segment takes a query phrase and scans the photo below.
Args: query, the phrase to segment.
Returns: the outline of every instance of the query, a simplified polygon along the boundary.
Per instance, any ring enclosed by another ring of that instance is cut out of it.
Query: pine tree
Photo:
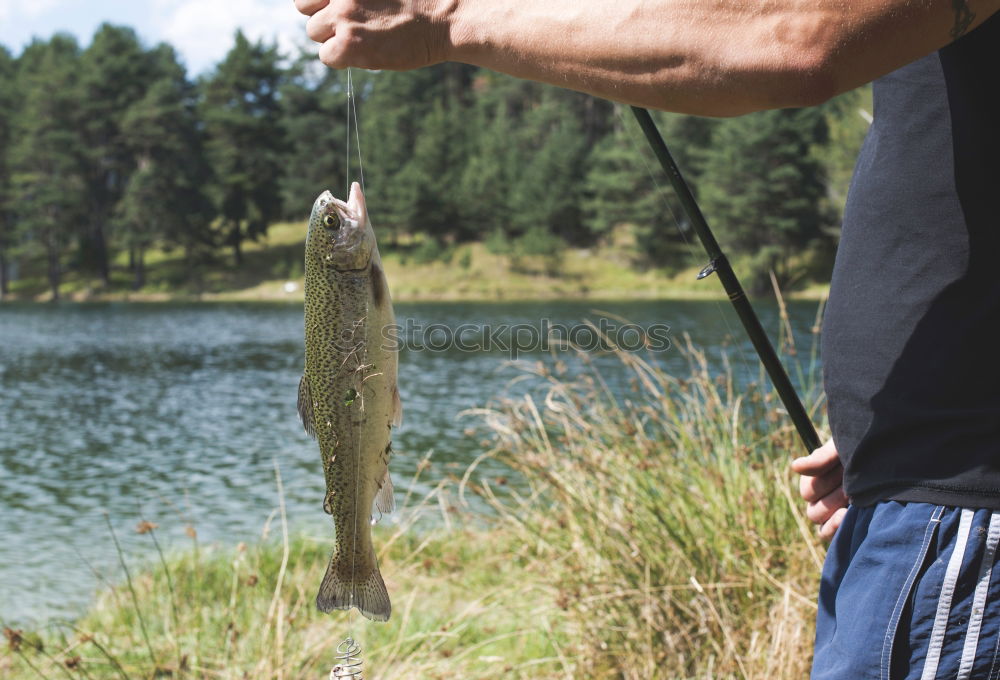
[[[86,143],[87,163],[89,231],[82,240],[84,262],[90,264],[105,284],[110,283],[110,257],[111,235],[107,232],[116,206],[137,163],[122,134],[123,117],[132,105],[142,98],[152,77],[153,65],[133,29],[104,23],[97,31],[90,45],[82,54],[79,77],[83,95],[81,114],[83,120],[82,131]]]
[[[439,99],[421,122],[412,156],[395,178],[397,195],[408,197],[408,223],[415,229],[430,236],[440,244],[448,238],[462,235],[462,207],[458,190],[466,158],[462,110],[457,107],[447,108]]]
[[[667,209],[651,172],[653,167],[643,148],[637,146],[635,136],[637,130],[626,130],[625,125],[637,126],[622,118],[611,133],[601,139],[591,153],[587,163],[588,171],[584,185],[585,198],[583,203],[586,227],[596,236],[606,236],[617,225],[627,223],[642,229],[658,228],[669,224]]]
[[[675,246],[684,242],[688,227],[683,212],[657,160],[650,150],[640,128],[626,107],[616,112],[614,129],[595,146],[588,160],[589,171],[586,178],[584,207],[587,226],[595,236],[605,235],[618,224],[630,223],[636,228],[636,238],[642,258],[653,264],[687,265],[687,254]],[[704,118],[654,112],[654,118],[687,182],[696,194],[701,167],[700,159],[712,143],[712,132],[717,121]]]
[[[14,222],[12,213],[13,207],[11,196],[12,192],[10,170],[10,150],[16,102],[15,87],[15,63],[10,54],[4,47],[0,46],[0,301],[8,294],[10,250],[14,242]]]
[[[136,170],[131,174],[115,214],[117,224],[131,255],[134,289],[142,288],[145,278],[144,253],[155,242],[183,246],[190,272],[196,252],[211,243],[211,205],[203,190],[207,172],[195,111],[196,92],[170,45],[160,45],[150,53],[154,69],[152,80],[143,97],[129,108],[122,120],[122,137],[131,154],[138,160]]]
[[[303,55],[291,68],[281,91],[281,122],[286,142],[284,160],[285,167],[295,169],[282,177],[281,190],[284,218],[303,222],[308,215],[314,200],[324,190],[330,190],[339,196],[344,192],[348,181],[346,174],[346,80],[341,72],[325,69],[316,73],[314,54]]]
[[[235,264],[242,265],[242,244],[245,239],[256,239],[264,235],[270,223],[281,215],[282,156],[284,141],[278,92],[283,82],[284,71],[280,66],[281,56],[275,46],[251,42],[238,30],[233,48],[202,85],[203,96],[201,114],[207,136],[207,154],[213,173],[212,192],[216,210],[221,219],[224,242],[232,248]]]
[[[71,243],[87,233],[89,225],[86,219],[86,179],[85,148],[80,133],[80,110],[83,93],[79,85],[79,49],[73,36],[58,34],[48,42],[34,41],[19,58],[19,90],[23,98],[22,108],[15,120],[15,137],[11,152],[13,191],[18,229],[31,236],[35,243],[40,244],[45,255],[52,300],[58,300],[64,255]]]
[[[417,228],[418,210],[417,205],[420,183],[410,163],[416,156],[416,147],[421,137],[424,121],[440,94],[443,71],[439,66],[406,73],[384,72],[371,76],[357,98],[359,130],[365,167],[369,204],[377,207],[379,231],[392,237]],[[351,164],[357,173],[355,140],[351,139]],[[341,144],[337,149],[341,158],[345,157],[347,149]]]
[[[693,192],[697,197],[699,182],[703,174],[707,155],[711,153],[715,140],[714,135],[719,126],[726,124],[724,119],[656,112],[652,113],[669,147],[671,154]],[[635,126],[637,142],[645,148],[645,139],[634,120],[629,120]],[[650,152],[649,157],[655,168],[659,168],[654,156]]]
[[[823,229],[831,220],[824,198],[826,190],[823,168],[813,152],[813,145],[826,139],[826,124],[823,112],[816,109],[787,109],[757,113],[725,121],[716,130],[704,164],[705,179],[701,187],[701,203],[707,218],[714,227],[724,248],[748,257],[751,270],[750,287],[758,291],[768,288],[768,272],[774,270],[780,283],[788,282],[790,257],[823,239]]]
[[[567,242],[587,246],[622,222],[635,225],[640,253],[656,263],[675,256],[685,224],[674,198],[627,109],[595,98],[459,64],[446,64],[407,73],[353,71],[358,129],[348,139],[346,73],[318,68],[312,55],[285,69],[275,47],[249,41],[239,32],[226,59],[194,88],[168,46],[146,51],[129,28],[103,25],[83,55],[63,37],[31,45],[17,62],[19,95],[9,85],[10,57],[0,51],[0,295],[6,289],[7,258],[24,244],[44,244],[54,291],[68,252],[78,243],[82,250],[73,262],[108,277],[110,253],[128,248],[136,286],[142,285],[144,251],[153,245],[185,248],[189,265],[220,246],[230,247],[239,265],[244,240],[258,238],[276,217],[301,220],[323,188],[342,196],[349,181],[361,179],[357,148],[359,135],[369,202],[383,241],[402,233],[423,232],[431,245],[469,238],[486,238],[509,254],[559,252]],[[847,163],[816,152],[825,148],[828,124],[854,138],[860,122],[854,103],[814,110],[770,112],[728,121],[663,114],[655,115],[674,156],[728,249],[749,259],[760,283],[772,267],[784,279],[805,249],[830,245],[833,220],[823,170],[829,166],[836,188],[846,181]],[[48,192],[53,177],[60,190]]]
[[[522,235],[533,229],[541,229],[570,240],[578,240],[583,229],[582,222],[582,186],[586,171],[585,161],[588,150],[579,122],[562,100],[550,94],[524,116],[517,137],[522,160],[511,190],[510,203],[510,225],[512,233]]]
[[[504,234],[510,227],[511,211],[510,200],[511,188],[517,173],[518,158],[514,144],[514,130],[510,115],[504,103],[490,101],[476,107],[470,128],[469,148],[464,171],[460,179],[457,194],[463,198],[461,220],[469,237],[482,239],[490,235]]]

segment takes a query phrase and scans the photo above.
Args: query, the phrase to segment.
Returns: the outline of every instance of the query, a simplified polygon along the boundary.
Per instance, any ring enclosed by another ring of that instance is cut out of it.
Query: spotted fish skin
[[[395,324],[392,303],[362,190],[355,182],[346,203],[325,192],[317,198],[310,217],[305,252],[305,371],[299,385],[298,408],[304,428],[319,444],[326,484],[323,509],[334,518],[336,547],[316,598],[317,606],[322,612],[355,607],[371,620],[387,621],[391,613],[390,599],[378,566],[372,541],[370,520],[373,510],[380,514],[393,511],[393,492],[388,470],[392,426],[400,422],[401,410],[397,385],[397,353],[391,330]]]

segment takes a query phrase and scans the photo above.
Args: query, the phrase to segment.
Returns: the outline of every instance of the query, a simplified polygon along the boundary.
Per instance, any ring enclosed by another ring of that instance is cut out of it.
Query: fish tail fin
[[[364,567],[359,567],[353,578],[344,577],[351,574],[352,570],[344,567],[344,561],[339,552],[333,556],[321,584],[316,600],[317,607],[322,611],[345,610],[355,607],[369,620],[385,622],[389,619],[391,612],[391,603],[373,551],[370,559]]]

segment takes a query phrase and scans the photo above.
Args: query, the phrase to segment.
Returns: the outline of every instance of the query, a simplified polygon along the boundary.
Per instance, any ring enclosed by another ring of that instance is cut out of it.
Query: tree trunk
[[[141,245],[132,249],[134,278],[133,285],[133,290],[139,291],[144,286],[145,282],[144,253],[144,249]]]
[[[59,256],[58,251],[54,246],[50,245],[47,250],[48,262],[48,276],[51,293],[51,301],[55,302],[60,299],[59,290],[61,274],[59,264]]]
[[[7,263],[6,254],[3,248],[0,248],[0,300],[3,300],[9,293],[9,273]]]
[[[108,260],[108,243],[104,233],[105,227],[108,221],[107,212],[98,202],[92,208],[90,224],[82,238],[82,244],[85,249],[85,264],[88,268],[93,267],[93,271],[105,286],[111,284],[111,266]]]
[[[243,259],[241,245],[241,231],[239,222],[236,222],[233,227],[230,233],[230,245],[232,246],[235,266],[238,268],[242,267]]]
[[[110,285],[110,267],[106,240],[104,232],[104,224],[105,220],[102,216],[92,227],[92,245],[98,274],[103,284],[106,286]]]
[[[202,270],[200,264],[196,259],[197,254],[194,245],[190,242],[186,242],[184,246],[185,272],[185,280],[200,296],[203,291]]]

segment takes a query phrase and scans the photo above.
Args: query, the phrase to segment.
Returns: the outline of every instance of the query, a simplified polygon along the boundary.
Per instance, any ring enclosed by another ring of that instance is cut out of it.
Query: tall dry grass
[[[755,384],[738,389],[732,370],[713,376],[705,356],[688,341],[682,349],[689,362],[684,376],[671,375],[654,361],[629,352],[612,351],[632,377],[627,391],[612,390],[597,370],[570,381],[561,376],[550,361],[529,368],[545,389],[503,401],[482,412],[495,436],[493,449],[484,455],[505,462],[527,481],[528,493],[502,496],[488,480],[477,481],[474,468],[466,475],[465,487],[487,498],[498,513],[500,525],[531,547],[534,561],[545,565],[557,604],[565,613],[573,644],[565,653],[579,659],[575,677],[643,679],[658,678],[800,678],[808,676],[815,610],[814,598],[823,552],[796,496],[786,462],[802,448],[774,395]],[[581,353],[578,360],[592,363],[588,354]]]

